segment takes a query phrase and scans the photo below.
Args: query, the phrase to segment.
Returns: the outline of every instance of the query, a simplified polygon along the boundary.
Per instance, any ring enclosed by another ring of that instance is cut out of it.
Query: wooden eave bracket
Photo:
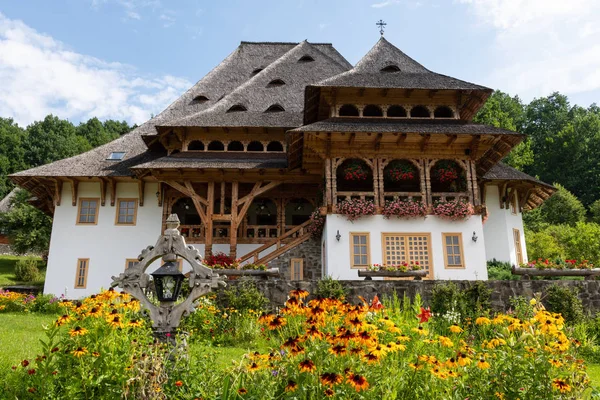
[[[79,182],[75,179],[66,179],[70,182],[71,186],[72,202],[72,206],[77,206],[78,192],[78,184]]]
[[[115,207],[116,195],[116,183],[113,179],[109,179],[108,183],[109,183],[110,199],[111,203],[110,201],[111,206]]]
[[[382,137],[383,137],[383,133],[378,133],[376,138],[374,142],[374,148],[376,151],[380,149]]]
[[[60,206],[61,205],[61,201],[63,184],[62,180],[61,180],[57,178],[56,179],[52,179],[54,183],[54,194],[53,198],[55,207],[56,206]]]
[[[446,142],[446,146],[449,147],[457,140],[458,135],[456,134],[450,134],[452,135],[448,135],[447,134],[448,138]]]
[[[431,134],[424,134],[426,135],[422,135],[422,138],[420,142],[420,148],[421,152],[424,152],[426,149],[429,142],[431,138]]]
[[[400,145],[401,144],[405,141],[407,137],[407,133],[403,133],[399,135],[397,140],[396,141],[396,145]]]
[[[145,187],[145,180],[144,182],[141,178],[138,182],[139,202],[139,206],[142,207],[143,207],[144,203]]]
[[[101,206],[105,206],[106,194],[106,182],[104,178],[100,178],[100,196],[101,202],[100,200]]]
[[[163,191],[162,182],[158,182],[157,193],[157,197],[158,207],[162,207],[163,203]]]
[[[477,156],[477,153],[481,139],[481,135],[478,135],[474,136],[470,144],[470,156],[471,160],[476,160]]]

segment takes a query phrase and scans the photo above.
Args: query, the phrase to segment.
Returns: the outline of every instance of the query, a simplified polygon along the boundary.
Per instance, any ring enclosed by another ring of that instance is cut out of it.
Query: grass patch
[[[0,377],[13,365],[15,365],[24,359],[29,359],[34,358],[41,350],[40,339],[45,339],[45,333],[42,326],[49,324],[56,319],[56,316],[40,314],[8,313],[0,314]]]
[[[587,368],[587,372],[592,386],[596,388],[600,388],[600,364],[598,364],[586,363]]]
[[[26,285],[43,286],[44,280],[33,282],[21,282],[16,280],[14,273],[15,264],[16,264],[18,260],[26,258],[27,257],[13,256],[0,256],[0,287],[4,286],[19,285]],[[45,269],[42,269],[43,263],[41,259],[39,259],[38,265],[40,269],[40,273],[42,277],[45,277]]]

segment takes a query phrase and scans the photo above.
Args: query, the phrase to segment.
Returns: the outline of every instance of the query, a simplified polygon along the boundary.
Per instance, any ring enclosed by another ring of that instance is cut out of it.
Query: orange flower
[[[300,362],[299,367],[300,371],[303,372],[311,372],[317,369],[314,363],[310,360],[307,359]]]
[[[294,381],[293,380],[289,380],[287,386],[286,384],[285,391],[288,392],[293,392],[298,389],[298,384]]]
[[[180,380],[179,380],[175,382],[175,386],[178,387],[179,387],[183,386],[183,382]]]
[[[360,375],[352,373],[348,374],[347,382],[358,392],[368,389],[369,385],[369,384],[366,379],[366,378]]]

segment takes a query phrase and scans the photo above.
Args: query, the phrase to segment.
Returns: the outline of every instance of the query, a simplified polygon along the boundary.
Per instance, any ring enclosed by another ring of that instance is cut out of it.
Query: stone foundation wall
[[[592,314],[600,313],[600,281],[560,281],[534,280],[532,281],[484,281],[492,291],[491,299],[493,308],[498,311],[505,311],[510,307],[509,298],[520,295],[530,298],[540,291],[543,295],[547,287],[554,285],[577,288],[585,310]],[[412,299],[418,292],[427,305],[431,298],[431,292],[435,284],[445,281],[362,281],[340,281],[344,287],[348,290],[350,302],[359,302],[358,296],[370,299],[376,294],[380,297],[391,296],[395,292],[401,298],[406,295]],[[290,291],[296,289],[303,289],[312,293],[316,292],[317,281],[288,281],[277,279],[256,280],[256,285],[271,301],[274,306],[280,306],[284,304]],[[471,281],[453,281],[458,287],[463,289],[474,283]],[[227,285],[235,285],[237,281],[229,281]]]
[[[316,240],[310,239],[269,262],[269,267],[274,268],[279,268],[281,275],[287,279],[290,279],[290,260],[293,258],[303,258],[303,276],[305,280],[316,280],[321,278],[321,249],[320,242]]]

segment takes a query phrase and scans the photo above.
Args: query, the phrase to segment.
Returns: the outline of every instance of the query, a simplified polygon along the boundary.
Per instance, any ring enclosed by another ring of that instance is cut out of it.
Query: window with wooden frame
[[[290,279],[293,280],[297,281],[299,280],[303,280],[303,259],[301,258],[292,258],[290,261]]]
[[[523,264],[523,258],[521,240],[521,235],[519,229],[513,229],[513,234],[515,247],[517,266]]]
[[[433,278],[433,264],[431,246],[431,235],[428,233],[382,233],[383,261],[383,265],[400,265],[404,263],[411,265],[418,263],[427,273],[428,278]]]
[[[87,282],[87,278],[89,266],[89,259],[78,259],[77,262],[75,283],[74,288],[82,288],[82,289],[86,288]]]
[[[462,233],[442,233],[442,239],[444,248],[444,252],[445,268],[450,269],[464,269],[465,267],[462,239]]]
[[[350,248],[351,268],[367,268],[370,263],[370,253],[369,249],[370,245],[369,234],[368,232],[364,232],[358,233],[350,233]]]
[[[126,259],[125,268],[126,269],[133,267],[138,261],[138,259]]]
[[[517,215],[518,209],[518,205],[517,192],[515,191],[511,192],[510,205],[511,212],[513,215]]]
[[[80,198],[77,216],[77,225],[96,225],[98,220],[99,202],[99,198]]]
[[[116,221],[115,222],[116,225],[136,225],[136,221],[138,200],[136,199],[117,199]]]

